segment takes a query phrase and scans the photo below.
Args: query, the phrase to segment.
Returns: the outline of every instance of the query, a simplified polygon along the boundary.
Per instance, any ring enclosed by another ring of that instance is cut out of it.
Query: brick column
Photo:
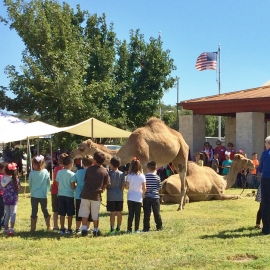
[[[203,115],[182,115],[184,116],[179,116],[179,131],[182,135],[188,145],[189,145],[191,156],[193,159],[195,151],[196,152],[200,152],[203,147],[205,140],[205,116]]]
[[[265,123],[264,119],[265,117],[264,113],[258,112],[245,112],[241,113],[236,113],[236,150],[242,149],[248,156],[251,159],[253,151],[257,153],[259,158],[264,149],[265,129]]]

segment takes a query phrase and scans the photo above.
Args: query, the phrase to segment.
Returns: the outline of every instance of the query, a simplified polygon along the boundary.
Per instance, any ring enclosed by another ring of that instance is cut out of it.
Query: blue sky
[[[101,0],[97,1],[87,0],[66,0],[74,9],[78,3],[82,9],[87,10],[92,14],[106,14],[108,23],[113,22],[115,31],[119,39],[129,39],[129,29],[139,29],[144,35],[147,42],[151,36],[158,37],[158,32],[161,31],[164,50],[169,49],[177,69],[171,75],[180,77],[179,90],[179,101],[218,94],[217,71],[207,70],[201,72],[195,69],[195,63],[198,56],[203,52],[217,51],[219,43],[221,46],[221,94],[260,86],[270,79],[270,40],[269,36],[270,30],[270,1],[236,0],[219,1],[215,0],[131,0]],[[7,86],[9,82],[4,73],[5,66],[11,64],[17,67],[21,64],[21,53],[24,47],[22,42],[14,30],[10,31],[8,27],[0,23],[0,85]],[[162,97],[165,104],[175,105],[177,100],[177,88],[173,88]],[[0,5],[0,15],[5,16],[6,11],[2,1]]]

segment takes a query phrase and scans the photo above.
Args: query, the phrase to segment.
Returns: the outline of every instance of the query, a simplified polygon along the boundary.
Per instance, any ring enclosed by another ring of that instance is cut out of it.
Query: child
[[[160,213],[160,200],[159,191],[161,188],[161,182],[159,177],[156,173],[156,162],[154,161],[150,161],[147,165],[147,174],[145,175],[146,181],[146,189],[145,196],[143,200],[144,219],[143,222],[143,232],[148,232],[150,229],[150,221],[151,209],[153,212],[156,225],[156,229],[159,231],[163,229],[162,225],[162,221]]]
[[[20,188],[20,183],[18,178],[17,165],[16,163],[9,163],[4,167],[6,168],[2,169],[3,177],[1,181],[1,187],[3,190],[3,200],[5,213],[4,228],[4,232],[2,233],[7,234],[13,236],[15,235],[14,228],[16,217],[18,198],[18,192]],[[10,229],[9,226],[9,219],[10,221]]]
[[[219,166],[218,153],[214,153],[214,158],[213,158],[211,166],[213,170],[217,173],[219,173]]]
[[[1,188],[1,181],[3,177],[4,172],[1,171],[6,167],[4,166],[8,165],[4,162],[1,162],[0,165],[0,230],[2,230],[2,228],[4,225],[4,211],[3,194],[3,190]]]
[[[252,156],[252,161],[255,167],[255,169],[251,171],[252,181],[251,188],[258,188],[259,184],[259,182],[257,178],[257,169],[259,165],[259,162],[257,158],[258,158],[257,153],[253,153]]]
[[[120,232],[122,220],[123,202],[123,192],[125,185],[125,178],[124,173],[118,170],[118,166],[119,167],[121,163],[121,159],[117,157],[113,157],[110,161],[110,166],[111,170],[109,171],[110,181],[111,179],[111,184],[107,186],[107,209],[110,213],[110,231],[108,234],[112,235],[116,233],[119,234]],[[117,216],[117,226],[116,231],[114,230],[115,216]]]
[[[232,162],[232,160],[230,160],[230,154],[231,153],[227,152],[225,154],[225,159],[222,163],[223,172],[222,170],[223,175],[227,175],[229,172]]]
[[[76,232],[78,235],[81,231],[80,228],[82,220],[82,219],[83,218],[78,216],[81,202],[81,197],[80,197],[82,189],[83,189],[84,183],[85,174],[88,167],[92,166],[93,162],[93,158],[91,155],[87,155],[82,158],[82,169],[78,170],[75,174],[74,178],[75,182],[71,184],[74,186],[72,187],[76,189],[75,193],[76,205],[75,210],[76,208]],[[91,217],[91,213],[90,212],[88,219],[87,228],[89,232],[90,228],[89,230],[90,225],[90,222],[93,221]],[[76,186],[75,184],[76,182]]]
[[[200,166],[204,166],[203,158],[203,154],[198,152],[194,154],[195,158],[195,162]]]
[[[58,213],[60,216],[60,223],[61,227],[59,232],[62,236],[66,233],[68,234],[72,234],[72,223],[73,215],[75,214],[74,197],[74,186],[72,183],[75,181],[74,178],[75,173],[72,172],[71,169],[73,166],[73,159],[69,156],[67,156],[63,158],[63,162],[64,168],[57,173],[56,177],[56,181],[58,185]],[[65,225],[65,218],[66,214],[68,217],[68,229],[66,232]]]
[[[53,171],[53,183],[51,187],[51,199],[52,203],[53,219],[53,223],[54,223],[53,227],[53,231],[57,231],[59,230],[58,221],[58,186],[56,180],[56,178],[58,171],[63,169],[63,158],[69,155],[65,154],[67,153],[63,153],[59,155],[58,164],[59,165],[55,167]]]
[[[101,236],[101,232],[98,228],[99,220],[99,216],[100,206],[102,198],[101,199],[101,194],[106,188],[109,183],[110,185],[110,179],[107,171],[102,165],[106,159],[105,155],[101,152],[95,152],[93,158],[93,166],[90,166],[86,171],[84,182],[84,186],[81,193],[81,203],[79,211],[79,217],[82,217],[82,236],[86,236],[88,234],[87,227],[88,218],[91,211],[91,213],[94,225],[94,229],[93,234],[94,237]]]
[[[44,156],[40,155],[41,156],[36,156],[32,158],[33,171],[30,172],[29,177],[29,185],[31,196],[31,205],[32,209],[31,220],[31,232],[35,232],[36,228],[38,208],[39,203],[40,204],[46,224],[48,232],[52,229],[51,226],[51,216],[48,212],[47,205],[47,195],[50,189],[50,176],[49,172],[45,168],[46,164],[45,163]]]
[[[261,229],[262,228],[260,224],[261,222],[261,218],[262,220],[261,215],[261,185],[259,185],[257,192],[257,194],[255,198],[255,202],[256,201],[260,203],[256,218],[256,223],[255,228]]]
[[[144,196],[146,189],[146,181],[145,176],[142,172],[142,167],[139,159],[135,157],[134,157],[130,165],[130,170],[128,175],[127,175],[125,188],[128,189],[128,193],[127,197],[128,201],[128,220],[127,233],[131,233],[132,231],[132,225],[135,214],[135,231],[136,233],[140,233],[139,229],[140,217],[142,203],[142,199]]]

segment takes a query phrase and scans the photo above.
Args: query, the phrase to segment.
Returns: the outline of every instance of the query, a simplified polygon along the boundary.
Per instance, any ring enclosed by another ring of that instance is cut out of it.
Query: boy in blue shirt
[[[82,222],[82,217],[79,217],[78,215],[80,207],[81,201],[80,195],[84,185],[84,180],[87,168],[93,165],[93,158],[91,155],[87,155],[82,158],[82,165],[83,169],[78,170],[75,174],[74,178],[75,182],[72,183],[72,185],[74,189],[76,188],[75,194],[76,204],[76,232],[77,234],[81,233],[80,227]],[[91,212],[88,219],[88,224],[87,226],[89,231],[90,223],[91,221],[92,223]]]
[[[64,233],[71,234],[72,234],[72,228],[71,230],[73,215],[75,214],[74,197],[74,185],[72,184],[75,180],[74,177],[75,173],[70,170],[73,166],[73,160],[70,156],[66,156],[63,160],[64,169],[60,170],[57,174],[56,179],[56,181],[58,185],[58,213],[60,216],[60,223],[61,227],[60,232],[61,235],[66,234]],[[67,232],[66,232],[65,227],[65,218],[66,214],[68,217],[68,228]]]
[[[109,171],[109,175],[111,182],[107,187],[107,209],[110,213],[110,231],[108,234],[112,235],[116,233],[119,234],[120,232],[121,224],[122,220],[123,202],[123,191],[125,187],[125,177],[124,173],[119,170],[118,169],[121,163],[121,159],[117,157],[113,157],[110,161],[110,166],[111,170]],[[117,217],[117,226],[116,230],[114,230],[115,218],[116,215]]]

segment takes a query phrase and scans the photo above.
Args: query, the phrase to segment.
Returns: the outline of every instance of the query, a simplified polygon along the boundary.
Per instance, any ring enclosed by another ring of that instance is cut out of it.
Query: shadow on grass
[[[46,239],[55,239],[60,240],[61,237],[70,237],[68,236],[60,236],[58,232],[49,232],[41,231],[38,231],[34,232],[18,232],[17,231],[16,236],[19,237],[26,239],[37,240],[48,238]]]
[[[225,230],[221,231],[217,234],[209,235],[204,235],[199,238],[203,239],[211,239],[216,238],[225,239],[234,238],[249,237],[253,237],[262,236],[261,230],[255,228],[250,226],[251,227],[243,227],[233,230]]]

